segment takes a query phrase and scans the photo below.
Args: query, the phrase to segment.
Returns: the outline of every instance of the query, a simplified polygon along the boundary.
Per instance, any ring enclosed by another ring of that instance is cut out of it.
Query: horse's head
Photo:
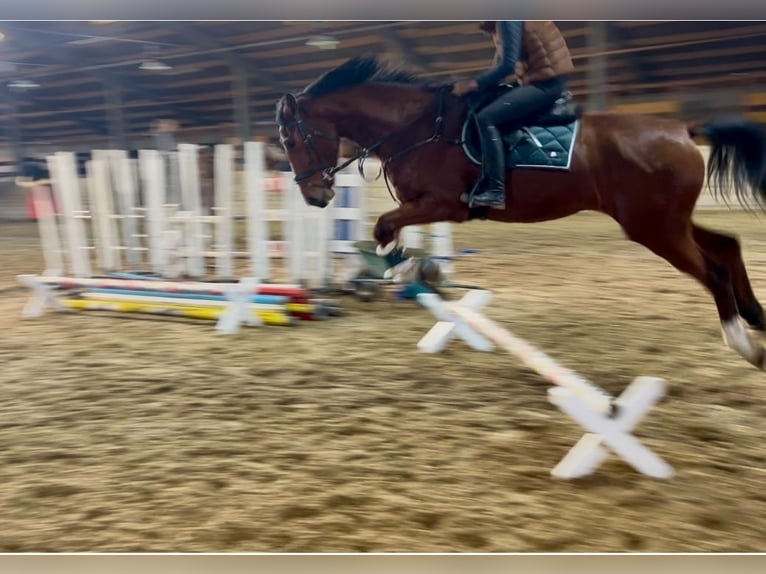
[[[325,208],[334,197],[334,176],[339,152],[340,142],[336,127],[332,122],[312,114],[301,98],[288,93],[281,98],[277,105],[277,121],[280,141],[295,174],[295,179],[306,202],[310,205]]]
[[[287,94],[280,99],[277,105],[276,121],[279,127],[279,136],[305,200],[310,205],[326,207],[333,198],[334,174],[357,159],[362,160],[372,154],[379,155],[395,133],[402,136],[402,131],[424,114],[426,108],[433,100],[432,92],[424,82],[405,70],[388,67],[373,56],[361,56],[351,59],[325,73],[297,95]],[[337,166],[341,136],[362,147],[363,151],[346,160],[342,166]]]

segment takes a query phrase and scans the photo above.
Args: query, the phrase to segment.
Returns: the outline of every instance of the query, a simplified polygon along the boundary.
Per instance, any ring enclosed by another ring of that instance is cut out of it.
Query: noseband
[[[325,162],[315,148],[313,144],[315,138],[321,138],[331,140],[339,145],[340,138],[325,133],[308,126],[300,116],[298,112],[296,112],[294,121],[284,127],[296,126],[304,145],[308,150],[312,158],[312,166],[306,171],[296,175],[294,181],[299,184],[311,178],[316,174],[321,172],[324,186],[329,188],[329,184],[332,180],[334,176],[340,169],[330,162]]]

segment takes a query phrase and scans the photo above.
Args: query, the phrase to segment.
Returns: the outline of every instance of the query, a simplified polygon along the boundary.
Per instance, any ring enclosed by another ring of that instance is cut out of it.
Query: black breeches
[[[508,91],[479,111],[476,117],[480,127],[492,125],[505,129],[509,128],[520,127],[520,123],[534,114],[541,113],[552,106],[561,95],[566,85],[566,80],[562,78],[555,78],[542,82],[520,86]]]

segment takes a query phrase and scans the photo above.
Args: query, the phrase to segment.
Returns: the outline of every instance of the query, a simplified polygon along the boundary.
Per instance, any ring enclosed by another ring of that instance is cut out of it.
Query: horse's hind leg
[[[692,276],[705,286],[712,294],[717,308],[722,328],[724,340],[729,347],[736,351],[752,364],[763,370],[766,352],[761,344],[752,339],[740,317],[731,279],[725,268],[703,252],[694,239],[694,234],[691,222],[683,222],[676,226],[671,226],[666,233],[660,234],[644,227],[632,234],[630,229],[626,228],[629,238],[644,245],[679,270]]]
[[[753,329],[766,330],[766,320],[763,309],[752,289],[741,253],[740,242],[734,237],[700,227],[699,225],[693,224],[693,237],[706,256],[725,268],[730,276],[739,313]]]

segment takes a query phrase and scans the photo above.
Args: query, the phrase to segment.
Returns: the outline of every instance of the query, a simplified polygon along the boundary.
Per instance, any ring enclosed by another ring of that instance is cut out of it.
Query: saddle
[[[580,110],[573,108],[572,103],[573,97],[571,91],[564,91],[550,107],[525,119],[522,128],[532,126],[544,127],[558,125],[566,125],[578,119],[581,114]],[[469,106],[469,120],[483,109],[509,91],[513,90],[517,86],[510,84],[501,84],[495,88],[469,95],[466,99]],[[498,129],[506,135],[502,125],[497,125]]]
[[[568,169],[578,125],[582,110],[572,107],[572,93],[567,91],[562,93],[550,107],[525,119],[521,127],[509,128],[498,125],[507,151],[506,163],[508,169],[519,167],[529,167],[541,169]],[[470,160],[477,164],[481,164],[481,157],[478,130],[475,115],[482,109],[511,89],[515,87],[511,85],[501,85],[494,89],[479,93],[472,94],[465,99],[470,109],[463,124],[462,134],[463,148]]]

